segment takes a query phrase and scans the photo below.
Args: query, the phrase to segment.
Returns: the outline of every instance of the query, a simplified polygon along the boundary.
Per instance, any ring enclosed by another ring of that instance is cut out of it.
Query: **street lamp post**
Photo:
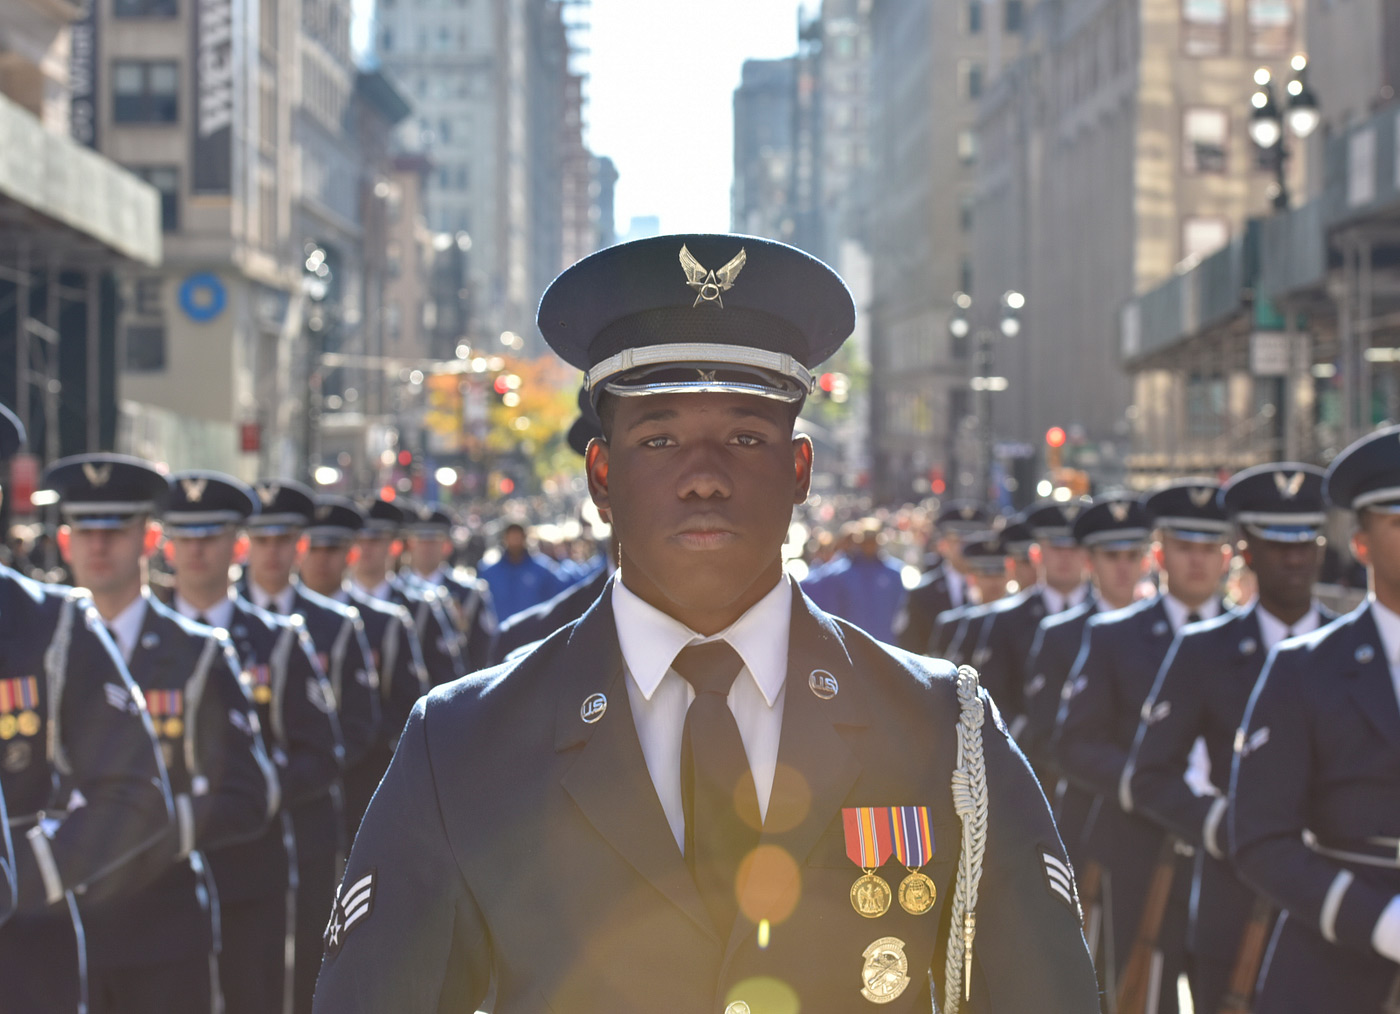
[[[969,316],[973,300],[965,293],[956,293],[954,299],[956,310],[949,322],[949,334],[955,341],[963,342],[972,334],[976,342],[974,357],[974,374],[969,380],[970,390],[981,395],[980,427],[982,440],[982,486],[984,496],[990,496],[994,461],[993,406],[992,394],[1006,391],[1010,383],[1006,377],[993,374],[994,341],[998,333],[1004,338],[1015,338],[1021,334],[1020,314],[1025,305],[1025,295],[1015,290],[1008,290],[1001,298],[1001,313],[997,330],[982,326],[974,331]]]
[[[1286,87],[1287,97],[1286,108],[1280,105],[1275,95],[1271,72],[1266,68],[1259,68],[1254,75],[1256,90],[1251,97],[1252,112],[1248,128],[1251,139],[1260,150],[1269,154],[1275,176],[1273,207],[1277,210],[1286,210],[1291,203],[1286,174],[1286,163],[1291,153],[1287,141],[1290,133],[1299,140],[1306,140],[1319,125],[1320,115],[1317,98],[1306,82],[1307,59],[1301,53],[1292,58],[1291,65],[1293,75]]]

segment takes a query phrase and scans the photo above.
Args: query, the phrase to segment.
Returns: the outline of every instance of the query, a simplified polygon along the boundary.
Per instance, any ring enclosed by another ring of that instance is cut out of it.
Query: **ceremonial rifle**
[[[1276,912],[1273,906],[1262,897],[1256,897],[1250,919],[1243,931],[1230,977],[1228,989],[1217,1014],[1252,1014],[1254,993]]]
[[[1153,959],[1171,891],[1175,871],[1177,838],[1168,835],[1163,842],[1145,899],[1137,933],[1117,997],[1117,1014],[1146,1014],[1152,982]]]

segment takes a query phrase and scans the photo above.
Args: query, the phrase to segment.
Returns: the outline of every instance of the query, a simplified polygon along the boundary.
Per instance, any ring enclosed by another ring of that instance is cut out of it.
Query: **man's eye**
[[[650,448],[661,448],[667,446],[671,442],[669,437],[661,436],[657,436],[642,441],[642,446]]]
[[[758,437],[751,434],[741,434],[735,437],[735,441],[741,445],[749,447],[760,445],[763,441]]]

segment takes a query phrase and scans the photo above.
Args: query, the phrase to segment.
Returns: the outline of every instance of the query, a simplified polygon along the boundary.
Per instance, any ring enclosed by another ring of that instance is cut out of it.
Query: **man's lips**
[[[700,550],[718,549],[730,543],[738,538],[738,533],[720,518],[695,518],[682,523],[671,539],[686,548]]]

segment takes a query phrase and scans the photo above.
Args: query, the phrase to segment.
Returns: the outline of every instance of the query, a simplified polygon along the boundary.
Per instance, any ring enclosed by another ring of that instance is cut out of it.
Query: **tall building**
[[[733,106],[734,136],[734,174],[731,195],[731,227],[737,232],[791,241],[794,225],[790,218],[792,177],[795,148],[794,132],[797,60],[791,57],[773,60],[748,60],[743,63],[741,83],[734,93]]]
[[[969,387],[972,342],[955,341],[949,334],[958,292],[991,291],[974,278],[971,243],[972,203],[977,184],[978,152],[975,126],[978,104],[989,85],[1019,51],[1030,5],[1026,0],[875,0],[871,12],[871,182],[866,225],[871,263],[871,416],[874,493],[880,499],[897,501],[942,492],[977,493],[982,473],[978,456],[987,434],[979,430]]]
[[[998,396],[996,435],[1037,446],[1050,426],[1069,429],[1074,450],[1102,481],[1119,481],[1135,414],[1151,407],[1153,397],[1136,398],[1119,358],[1119,338],[1123,309],[1134,297],[1227,244],[1249,216],[1269,209],[1272,166],[1253,146],[1248,129],[1256,68],[1269,67],[1281,83],[1300,39],[1301,3],[1280,0],[1044,0],[1035,12],[1025,53],[992,87],[977,125],[979,172],[973,220],[973,306],[994,305],[1000,293],[1013,288],[1026,296],[1019,335],[995,342],[995,371],[1008,379],[1008,393]],[[1300,148],[1288,164],[1293,194],[1303,193],[1306,161]]]

